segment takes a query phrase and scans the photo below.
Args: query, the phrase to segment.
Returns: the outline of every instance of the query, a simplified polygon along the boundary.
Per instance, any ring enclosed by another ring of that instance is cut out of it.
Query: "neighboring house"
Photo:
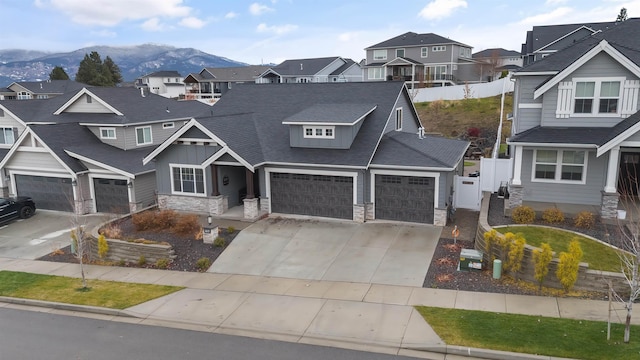
[[[154,164],[142,164],[142,159],[151,149],[165,140],[194,116],[207,113],[209,106],[195,102],[180,102],[152,94],[142,95],[138,88],[92,87],[46,100],[18,101],[4,101],[0,103],[0,117],[3,158],[0,162],[0,189],[2,196],[25,195],[33,197],[39,209],[73,211],[79,214],[101,212],[127,213],[155,203],[155,177]]]
[[[315,58],[287,60],[276,66],[268,69],[262,73],[256,81],[258,83],[312,83],[335,82],[350,82],[363,80],[362,69],[359,63],[347,58],[337,57],[326,57],[322,58]]]
[[[234,87],[213,106],[209,116],[193,119],[145,157],[144,164],[156,163],[158,203],[163,208],[222,215],[231,207],[244,206],[244,217],[252,219],[266,213],[281,213],[336,218],[358,221],[381,219],[444,225],[453,192],[454,174],[462,174],[463,158],[469,142],[421,135],[420,122],[406,87],[400,82],[349,82],[345,83],[279,84],[270,85],[247,84]]]
[[[640,94],[640,19],[630,19],[605,31],[577,41],[570,46],[532,64],[515,73],[514,116],[511,136],[508,140],[513,160],[513,172],[509,185],[510,197],[506,204],[509,209],[528,202],[549,203],[549,208],[559,203],[598,207],[602,219],[616,218],[620,195],[637,195],[637,180],[640,174],[640,114],[637,107]]]
[[[478,63],[481,68],[482,77],[487,79],[487,81],[492,81],[501,77],[503,71],[512,72],[519,70],[522,66],[523,62],[519,52],[511,50],[507,50],[502,48],[490,48],[473,54],[472,57]]]
[[[444,86],[462,84],[466,82],[479,82],[483,80],[479,70],[472,58],[472,47],[456,41],[431,33],[419,34],[412,32],[408,32],[366,48],[366,64],[364,68],[364,81],[382,81],[401,80],[406,82],[409,87]]]
[[[254,83],[259,76],[270,67],[259,65],[248,65],[250,66],[213,68],[205,68],[198,73],[191,73],[185,77],[184,83],[185,85],[185,99],[190,100],[217,100],[235,84],[248,83]]]
[[[183,78],[178,71],[158,71],[143,76],[135,80],[135,88],[143,89],[148,92],[168,98],[177,98],[184,94],[184,85]]]
[[[600,23],[571,24],[538,26],[534,26],[532,30],[527,31],[525,43],[522,44],[521,53],[523,60],[523,66],[528,65],[570,45],[579,40],[610,28],[614,26],[616,22],[602,22]]]
[[[7,88],[0,89],[0,100],[21,100],[44,99],[52,98],[63,94],[77,91],[88,85],[86,85],[72,80],[46,80],[42,81],[18,82],[11,83]]]

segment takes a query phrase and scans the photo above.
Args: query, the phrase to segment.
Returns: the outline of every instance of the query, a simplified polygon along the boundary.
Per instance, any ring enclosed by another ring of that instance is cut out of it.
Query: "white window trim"
[[[620,117],[623,103],[624,86],[626,78],[624,77],[591,77],[587,78],[572,78],[572,87],[571,110],[570,117]],[[602,82],[618,82],[620,83],[618,99],[618,105],[615,113],[599,113],[600,91]],[[575,113],[576,88],[578,82],[594,82],[595,84],[594,94],[591,113]]]
[[[198,197],[207,197],[207,172],[205,168],[201,166],[189,164],[173,164],[169,164],[170,170],[170,178],[171,194]],[[174,179],[173,172],[176,167],[180,169],[187,168],[194,169],[194,177],[195,175],[195,170],[202,170],[203,176],[203,193],[175,191],[174,183]]]
[[[568,184],[586,184],[586,180],[587,172],[589,151],[583,150],[571,150],[551,149],[557,151],[557,156],[555,164],[556,168],[555,175],[555,179],[539,179],[535,177],[535,172],[537,161],[537,154],[538,150],[549,150],[547,149],[535,149],[533,152],[533,156],[531,178],[531,182],[545,183]],[[564,151],[584,151],[584,160],[583,167],[582,176],[580,181],[574,180],[561,180],[562,168],[562,155]]]
[[[136,127],[135,130],[135,134],[136,144],[137,146],[146,145],[152,144],[153,142],[152,127],[150,126],[143,126],[141,127]],[[149,128],[149,130],[150,138],[148,142],[139,143],[137,133],[138,135],[138,130],[142,129],[146,129],[144,128]]]
[[[335,126],[303,126],[303,136],[304,138],[325,139],[335,139]],[[327,130],[330,129],[332,133],[332,136],[326,136],[326,130]],[[318,129],[322,129],[322,135],[316,135],[316,130]],[[312,131],[312,135],[307,135],[306,131],[309,129],[313,130]]]
[[[373,68],[368,68],[367,73],[367,75],[368,79],[373,80],[380,80],[384,79],[384,68],[380,67],[371,67]],[[380,74],[379,75],[379,77],[375,77],[376,73]],[[371,76],[372,73],[375,76]]]
[[[380,49],[378,50],[373,50],[372,56],[373,60],[387,60],[387,50],[385,49]],[[376,52],[380,53],[383,52],[384,52],[384,56],[376,56]]]
[[[398,51],[402,51],[403,53],[402,57],[405,57],[406,53],[406,52],[405,48],[398,48],[396,49],[395,50],[395,54],[396,56],[394,57],[401,57],[398,55]]]
[[[433,46],[432,48],[432,52],[442,52],[446,51],[446,46],[444,45],[439,45],[437,46]]]
[[[11,127],[0,127],[0,129],[3,133],[3,137],[4,136],[4,132],[7,131],[11,133],[11,136],[13,141],[10,143],[0,143],[0,146],[12,145],[14,144],[16,140],[14,132],[14,129]],[[5,138],[6,140],[6,137]]]
[[[427,58],[428,56],[429,48],[427,47],[421,47],[420,52],[421,50],[421,58]]]
[[[100,134],[100,138],[103,139],[116,139],[117,137],[116,131],[115,127],[101,127],[99,128]],[[113,131],[113,136],[104,136],[103,131]]]
[[[396,131],[400,131],[402,130],[403,120],[403,108],[401,107],[399,107],[395,109],[395,129]]]
[[[171,129],[175,127],[174,122],[165,122],[167,123],[163,123],[162,126],[163,129]]]

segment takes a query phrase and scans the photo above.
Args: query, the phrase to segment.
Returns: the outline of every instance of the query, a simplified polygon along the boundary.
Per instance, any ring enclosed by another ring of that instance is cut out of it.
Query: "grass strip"
[[[621,272],[620,260],[617,254],[618,251],[604,244],[576,234],[562,230],[532,225],[528,226],[499,227],[494,229],[503,234],[510,232],[516,234],[521,233],[528,244],[535,247],[539,247],[542,242],[548,243],[557,256],[561,252],[567,252],[569,243],[573,238],[577,238],[584,253],[582,261],[588,263],[590,269],[615,272]]]
[[[0,296],[13,297],[64,303],[82,305],[102,307],[116,309],[124,309],[183,289],[183,287],[94,280],[87,280],[87,288],[83,290],[81,279],[68,277],[36,274],[22,272],[0,271]]]
[[[622,343],[624,328],[623,324],[612,324],[611,341],[606,340],[607,322],[579,320],[465,310],[417,306],[417,310],[446,344],[504,351],[581,359],[627,359],[640,358],[640,326],[632,325],[630,343]]]

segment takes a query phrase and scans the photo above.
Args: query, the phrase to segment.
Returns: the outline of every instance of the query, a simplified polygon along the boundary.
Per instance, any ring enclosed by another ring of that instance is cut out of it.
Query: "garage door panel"
[[[435,179],[427,177],[417,177],[386,175],[376,175],[375,187],[375,211],[377,219],[383,219],[412,222],[429,223],[433,223],[434,215],[434,209]]]
[[[72,180],[68,178],[49,177],[25,175],[15,175],[16,188],[18,196],[29,196],[33,198],[37,208],[44,209],[66,211],[73,211],[74,202]]]
[[[349,177],[299,174],[271,173],[271,207],[274,212],[349,219],[353,219],[353,206],[352,202],[353,186],[353,178]]]
[[[94,189],[96,204],[96,208],[97,212],[118,213],[129,213],[129,202],[127,180],[113,179],[94,178]]]

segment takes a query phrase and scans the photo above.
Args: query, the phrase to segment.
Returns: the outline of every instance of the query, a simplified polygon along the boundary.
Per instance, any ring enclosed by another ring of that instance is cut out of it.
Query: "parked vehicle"
[[[20,197],[4,198],[0,198],[0,223],[8,222],[8,221],[19,218],[25,219],[30,217],[34,215],[36,209],[36,205],[31,197],[19,196]]]

